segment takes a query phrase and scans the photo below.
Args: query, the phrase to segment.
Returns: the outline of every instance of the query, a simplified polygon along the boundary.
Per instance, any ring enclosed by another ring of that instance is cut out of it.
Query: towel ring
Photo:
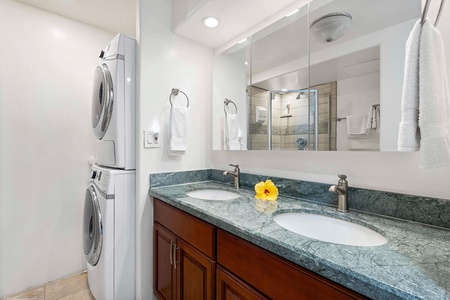
[[[237,115],[238,111],[236,104],[231,100],[226,98],[225,97],[224,104],[224,110],[225,114],[229,114],[226,109],[227,106],[228,108],[228,104],[231,103],[234,105],[236,112]]]
[[[169,97],[169,101],[172,107],[173,107],[172,98],[172,96],[178,96],[179,93],[181,93],[186,97],[187,103],[187,109],[189,106],[189,100],[188,96],[184,92],[179,89],[175,88],[172,88],[172,89],[171,93]]]
[[[422,14],[421,20],[421,24],[422,26],[425,22],[431,0],[427,0]],[[436,27],[439,21],[445,2],[445,0],[441,0],[441,2],[434,25]]]

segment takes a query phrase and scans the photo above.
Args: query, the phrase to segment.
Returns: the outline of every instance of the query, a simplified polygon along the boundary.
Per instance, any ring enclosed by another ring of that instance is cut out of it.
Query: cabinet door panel
[[[157,299],[171,300],[175,299],[176,278],[174,269],[171,263],[171,259],[172,243],[176,242],[176,236],[172,233],[160,225],[155,222],[154,229],[154,287],[155,295],[159,298]]]
[[[264,300],[269,299],[255,290],[239,279],[224,269],[217,265],[216,286],[216,300]]]
[[[215,276],[215,263],[199,251],[187,243],[180,239],[176,242],[179,248],[177,251],[176,260],[177,272],[179,285],[178,286],[178,300],[208,300],[213,299]]]

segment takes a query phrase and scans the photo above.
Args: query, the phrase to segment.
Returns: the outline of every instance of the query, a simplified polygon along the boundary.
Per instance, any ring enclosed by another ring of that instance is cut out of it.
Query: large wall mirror
[[[216,56],[213,65],[213,150],[277,150],[312,151],[397,151],[398,126],[401,116],[401,99],[403,84],[405,45],[410,32],[421,13],[421,0],[315,0],[306,6],[302,7]]]

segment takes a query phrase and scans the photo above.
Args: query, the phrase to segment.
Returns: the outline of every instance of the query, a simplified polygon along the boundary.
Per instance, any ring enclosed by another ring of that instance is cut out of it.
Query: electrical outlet
[[[159,132],[156,132],[148,130],[144,130],[144,148],[159,148],[161,147],[160,142]]]

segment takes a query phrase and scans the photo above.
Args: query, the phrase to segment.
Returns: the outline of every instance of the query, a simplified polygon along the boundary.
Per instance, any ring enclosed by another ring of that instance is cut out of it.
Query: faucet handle
[[[347,177],[348,176],[341,174],[343,175],[339,174],[338,176],[341,180],[345,180]]]
[[[238,164],[234,165],[235,164],[230,164],[228,165],[236,168],[239,168],[239,165]]]

